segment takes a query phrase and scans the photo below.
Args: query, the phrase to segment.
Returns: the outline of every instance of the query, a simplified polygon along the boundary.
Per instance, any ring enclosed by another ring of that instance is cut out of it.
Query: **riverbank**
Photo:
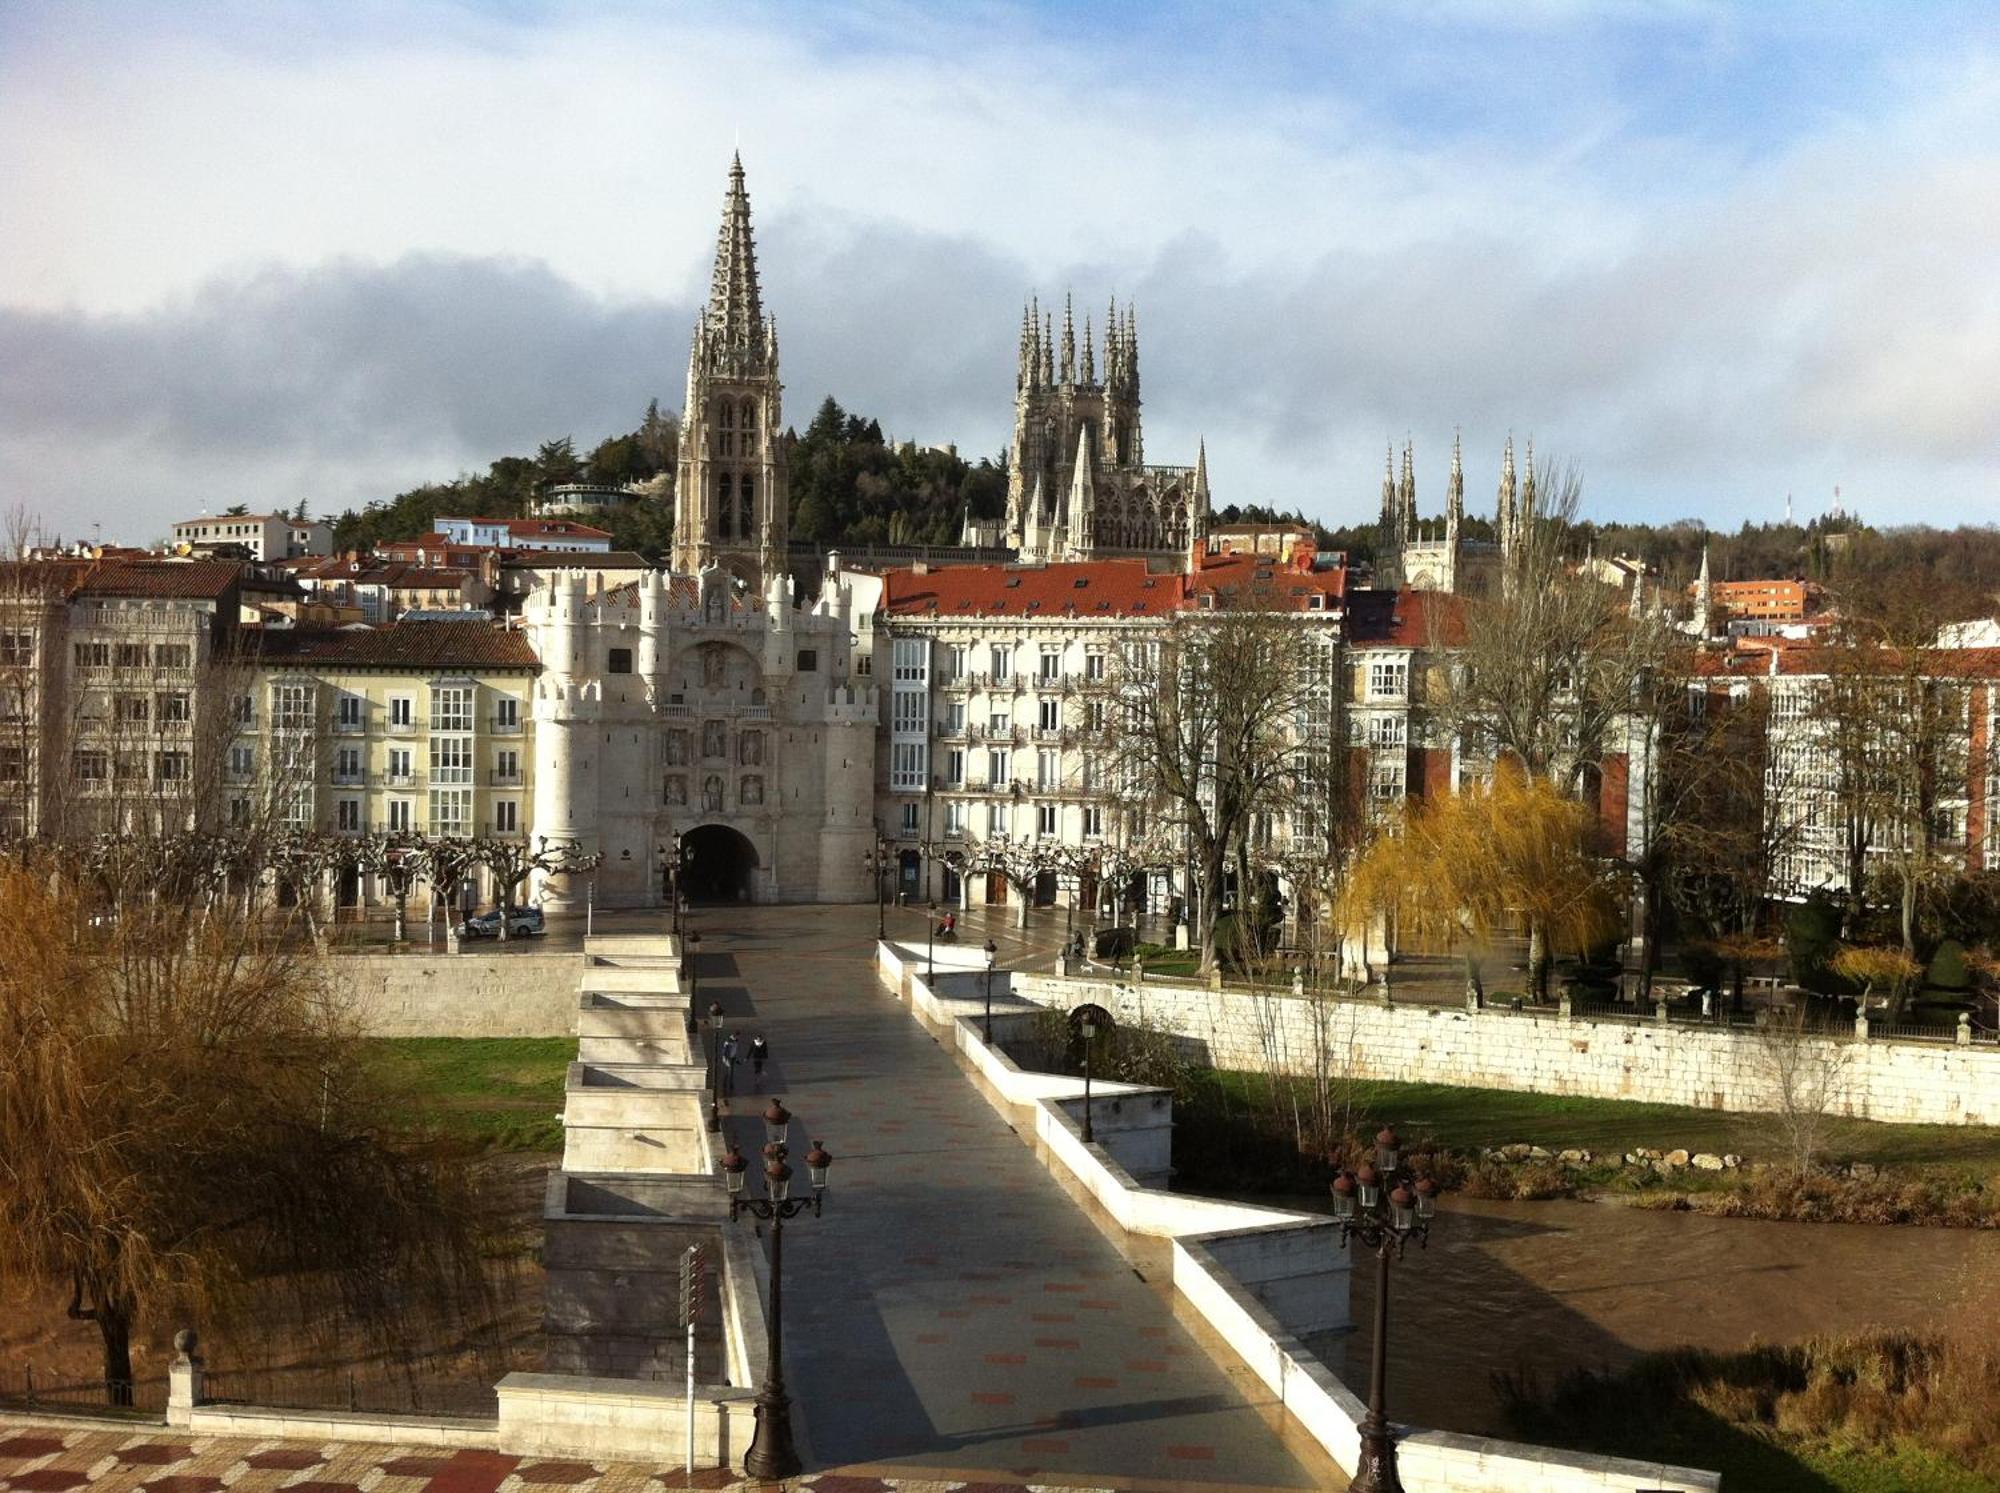
[[[1327,1156],[1359,1157],[1382,1125],[1397,1127],[1407,1150],[1461,1195],[1521,1200],[1612,1195],[1643,1206],[1773,1220],[2000,1227],[2000,1128],[1826,1121],[1822,1156],[1803,1179],[1775,1117],[1642,1103],[1371,1080],[1311,1081],[1232,1072],[1161,1070],[1158,1058],[1136,1050],[1116,1073],[1149,1071],[1176,1091],[1175,1186],[1193,1192],[1314,1193],[1323,1189],[1332,1171]]]
[[[398,1129],[429,1132],[447,1141],[495,1154],[558,1155],[563,1145],[562,1115],[566,1069],[576,1059],[577,1043],[574,1037],[550,1038],[420,1038],[370,1039],[363,1043],[370,1064],[391,1098],[386,1119]]]

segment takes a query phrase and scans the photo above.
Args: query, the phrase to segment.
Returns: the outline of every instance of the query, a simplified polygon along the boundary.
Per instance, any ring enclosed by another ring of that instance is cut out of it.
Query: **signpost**
[[[706,1265],[699,1246],[691,1245],[682,1253],[680,1267],[680,1309],[686,1332],[686,1445],[685,1470],[691,1487],[695,1460],[695,1323],[700,1311],[706,1274]]]

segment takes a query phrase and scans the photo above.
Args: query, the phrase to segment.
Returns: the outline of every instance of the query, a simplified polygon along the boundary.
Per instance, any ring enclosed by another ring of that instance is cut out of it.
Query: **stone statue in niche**
[[[741,803],[746,806],[762,805],[764,793],[761,775],[746,775],[741,779],[739,797]]]
[[[702,658],[704,687],[710,690],[715,690],[724,687],[725,663],[724,648],[718,644],[712,644],[704,647]]]
[[[761,766],[763,757],[762,732],[746,732],[741,736],[739,749],[740,763],[747,766]]]
[[[705,592],[703,603],[705,621],[711,624],[723,624],[727,619],[728,600],[725,589],[726,582],[719,580]]]
[[[680,775],[671,775],[665,778],[664,799],[668,805],[683,806],[687,803],[687,779]]]
[[[703,812],[719,813],[723,810],[724,786],[722,776],[712,773],[703,782]]]
[[[703,726],[703,754],[705,758],[717,758],[726,757],[726,726],[722,720],[706,720]]]
[[[666,748],[666,760],[671,765],[679,766],[687,764],[689,749],[689,736],[686,731],[674,730],[667,733]]]

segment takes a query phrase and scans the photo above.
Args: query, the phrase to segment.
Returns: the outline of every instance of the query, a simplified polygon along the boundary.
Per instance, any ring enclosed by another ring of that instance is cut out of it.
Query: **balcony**
[[[414,719],[402,721],[391,719],[385,729],[387,735],[395,737],[411,737],[418,734],[418,728]]]
[[[1040,743],[1056,743],[1062,740],[1064,733],[1060,727],[1052,726],[1039,726],[1033,729],[1033,740]]]
[[[396,789],[412,789],[422,786],[422,775],[411,771],[391,771],[383,775],[384,786]]]
[[[523,728],[520,720],[517,716],[514,720],[506,720],[494,719],[489,726],[490,734],[500,736],[517,736],[521,734]]]
[[[365,787],[367,782],[367,773],[361,769],[345,769],[335,768],[330,775],[331,784],[338,787]]]
[[[332,725],[331,731],[333,735],[349,737],[362,736],[367,733],[366,719],[344,720],[336,718]]]
[[[738,713],[740,718],[748,720],[767,721],[771,719],[771,710],[768,705],[760,704],[752,704],[742,707]]]
[[[488,785],[492,787],[520,787],[523,781],[522,772],[517,768],[512,770],[504,769],[493,769],[488,776]]]

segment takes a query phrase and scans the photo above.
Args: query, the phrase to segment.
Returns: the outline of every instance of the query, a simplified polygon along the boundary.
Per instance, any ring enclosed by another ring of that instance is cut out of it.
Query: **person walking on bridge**
[[[749,1057],[753,1072],[755,1091],[761,1093],[764,1069],[769,1053],[769,1045],[763,1034],[759,1033],[752,1038],[749,1048]]]

